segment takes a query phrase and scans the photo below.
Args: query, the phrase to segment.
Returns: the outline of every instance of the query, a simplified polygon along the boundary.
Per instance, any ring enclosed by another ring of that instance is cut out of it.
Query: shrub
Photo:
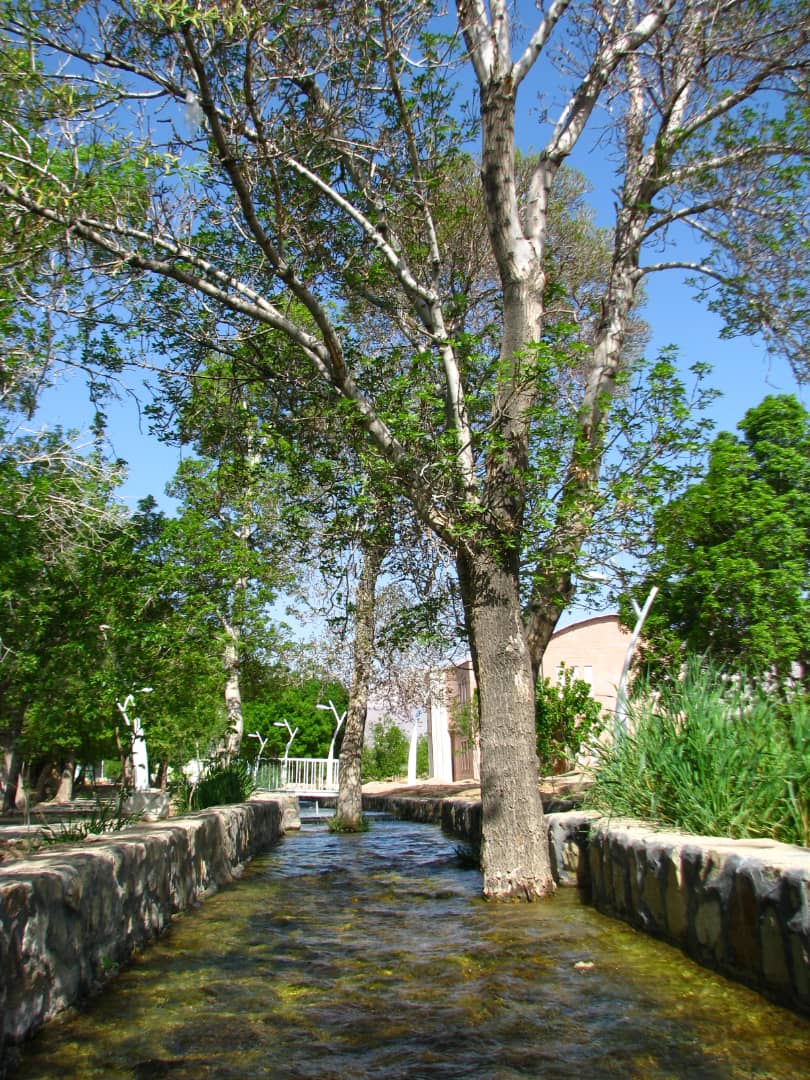
[[[232,804],[246,801],[256,788],[249,764],[242,759],[236,759],[228,763],[215,763],[209,766],[196,784],[192,784],[183,776],[174,797],[180,812],[200,810],[212,806]]]
[[[338,816],[333,816],[327,819],[327,828],[330,833],[339,834],[351,834],[369,831],[370,827],[370,821],[368,817],[364,815],[360,819],[359,827],[354,825],[346,825]]]
[[[142,814],[123,814],[120,798],[116,803],[104,802],[96,799],[93,811],[71,820],[45,826],[40,833],[44,844],[73,843],[81,842],[89,836],[116,832],[141,821]]]
[[[682,679],[667,684],[655,695],[649,687],[635,694],[628,713],[628,729],[612,746],[602,747],[588,804],[609,812],[643,818],[699,834],[737,838],[759,836],[810,847],[810,702],[802,694],[780,701],[770,689],[725,675],[699,659],[690,659]]]
[[[541,772],[547,774],[553,771],[561,771],[574,761],[584,746],[589,744],[601,732],[604,723],[599,702],[591,697],[589,683],[576,678],[572,669],[563,666],[561,676],[556,686],[547,678],[538,684],[535,706],[535,721],[537,740],[537,750]]]

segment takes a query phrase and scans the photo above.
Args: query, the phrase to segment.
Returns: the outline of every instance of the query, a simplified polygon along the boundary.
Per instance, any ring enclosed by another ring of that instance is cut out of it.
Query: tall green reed
[[[683,677],[655,688],[651,683],[638,689],[629,708],[627,731],[599,750],[589,805],[607,812],[641,818],[700,834],[734,837],[766,837],[810,847],[810,702],[802,693],[785,697],[763,684],[753,684],[721,672],[699,657],[688,661]]]

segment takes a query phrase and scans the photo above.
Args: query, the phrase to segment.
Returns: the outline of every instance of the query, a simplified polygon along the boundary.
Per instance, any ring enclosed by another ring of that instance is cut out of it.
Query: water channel
[[[51,1024],[25,1047],[14,1075],[20,1078],[153,1078],[259,1077],[331,1080],[542,1077],[554,1080],[614,1078],[716,1080],[723,1078],[785,1080],[810,1076],[810,1023],[695,965],[679,953],[593,911],[578,900],[575,890],[561,890],[551,902],[532,905],[489,905],[479,899],[480,875],[462,866],[455,847],[436,827],[378,819],[368,833],[351,837],[328,834],[323,824],[308,825],[250,864],[242,879],[177,920],[166,937],[145,951],[84,1010]]]

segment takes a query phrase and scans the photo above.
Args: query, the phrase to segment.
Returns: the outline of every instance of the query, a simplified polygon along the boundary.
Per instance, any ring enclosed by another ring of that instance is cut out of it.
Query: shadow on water
[[[15,1076],[72,1078],[233,1077],[320,1078],[409,1078],[630,1078],[765,1078],[786,1080],[808,1075],[810,1023],[698,967],[681,954],[581,905],[573,890],[560,891],[551,902],[532,905],[486,905],[479,897],[480,875],[460,867],[453,845],[435,827],[378,820],[370,832],[356,836],[334,835],[312,823],[252,863],[242,879],[175,923],[168,935],[137,958],[85,1011],[53,1024],[25,1048]]]

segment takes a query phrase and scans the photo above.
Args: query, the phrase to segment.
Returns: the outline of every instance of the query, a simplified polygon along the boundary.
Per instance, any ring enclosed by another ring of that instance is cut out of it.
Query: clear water
[[[680,954],[580,904],[574,890],[561,890],[552,901],[533,905],[490,905],[479,899],[480,876],[460,866],[454,846],[435,827],[378,820],[368,834],[338,837],[315,825],[289,836],[250,866],[242,879],[178,920],[162,940],[143,952],[87,1009],[52,1024],[25,1047],[14,1075],[21,1078],[271,1077],[340,1080],[347,1078],[577,1078],[768,1078],[784,1080],[810,1076],[810,1023],[695,965]]]

